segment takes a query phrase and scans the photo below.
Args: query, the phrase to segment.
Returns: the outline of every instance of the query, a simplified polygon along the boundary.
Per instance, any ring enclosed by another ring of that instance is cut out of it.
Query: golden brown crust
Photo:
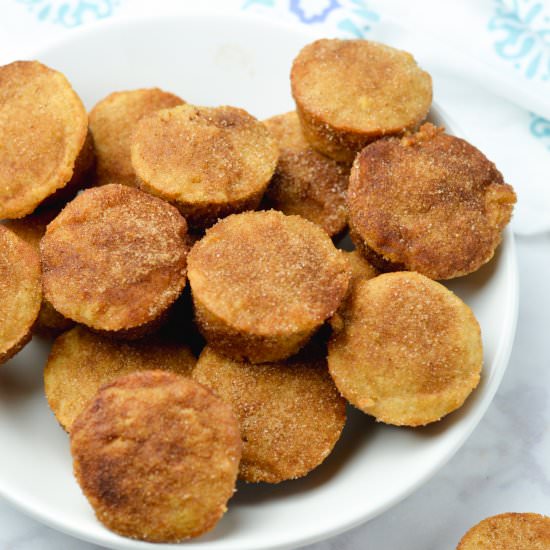
[[[43,336],[51,337],[59,334],[64,331],[71,329],[75,325],[74,321],[63,316],[44,298],[43,299],[39,315],[36,324],[34,328],[34,332]]]
[[[357,281],[333,325],[335,330],[330,342],[328,360],[330,372],[340,392],[355,406],[383,422],[396,425],[419,426],[436,421],[461,406],[479,381],[482,364],[482,345],[479,325],[469,307],[444,286],[417,273],[399,272],[379,276],[369,280]]]
[[[430,75],[418,67],[413,57],[408,53],[379,43],[363,40],[321,39],[305,46],[294,60],[291,72],[292,92],[305,136],[311,145],[323,153],[339,161],[352,162],[356,153],[368,143],[384,135],[396,135],[415,128],[427,115],[432,99],[432,85]]]
[[[132,134],[138,121],[142,118],[161,109],[174,107],[185,103],[182,99],[173,94],[164,91],[158,88],[140,89],[112,93],[97,103],[89,114],[90,128],[93,134],[97,159],[96,178],[96,185],[116,183],[132,186],[136,186],[136,176],[132,166],[130,151]]]
[[[346,192],[349,178],[350,166],[336,161],[319,153],[310,146],[303,136],[298,117],[294,111],[267,119],[264,123],[279,142],[280,154],[277,168],[264,197],[265,207],[279,210],[288,215],[299,215],[321,226],[331,237],[343,232],[347,224]]]
[[[275,483],[304,476],[324,461],[340,437],[346,418],[345,401],[338,393],[328,372],[324,355],[303,355],[281,362],[257,365],[230,359],[207,347],[203,351],[192,374],[193,378],[213,390],[218,396],[231,405],[239,421],[243,443],[243,451],[239,474],[245,481]]]
[[[355,251],[360,255],[379,272],[404,271],[408,270],[407,269],[404,263],[398,262],[392,262],[388,260],[383,256],[377,253],[366,244],[359,234],[358,234],[350,227],[349,232],[349,236],[355,247]]]
[[[4,225],[29,244],[39,253],[39,247],[40,241],[46,230],[47,225],[54,219],[59,212],[58,208],[57,209],[43,210],[23,218],[12,220],[5,220]],[[42,303],[38,317],[33,329],[34,332],[47,336],[57,334],[74,326],[74,321],[66,318],[56,311],[50,303],[43,297]]]
[[[81,101],[62,74],[35,61],[19,61],[0,67],[0,142],[4,145],[0,149],[0,218],[19,218],[31,213],[46,199],[67,185],[75,174],[75,163],[85,144],[88,131],[87,113]]]
[[[276,141],[262,124],[244,110],[226,106],[215,108],[198,107],[187,104],[170,109],[165,109],[143,118],[136,126],[131,149],[132,163],[141,188],[170,202],[178,207],[193,228],[202,229],[214,223],[217,219],[236,212],[253,209],[257,207],[275,169],[278,157]]]
[[[377,276],[379,273],[364,257],[357,249],[350,252],[344,252],[351,268],[352,278],[352,282],[371,279]]]
[[[97,330],[110,331],[115,335],[130,336],[132,331],[156,322],[183,291],[186,279],[186,223],[177,210],[168,204],[139,190],[120,185],[106,185],[101,187],[86,190],[71,202],[49,225],[41,243],[44,292],[46,298],[62,315]]]
[[[69,431],[74,421],[103,384],[113,381],[117,377],[139,371],[161,369],[188,377],[196,362],[195,357],[187,346],[163,339],[156,338],[127,343],[113,340],[92,332],[80,325],[56,338],[52,348],[44,372],[44,383],[47,400],[58,421],[65,430]]]
[[[393,138],[378,141],[366,147],[358,156],[352,168],[348,193],[349,222],[352,238],[377,268],[384,270],[406,269],[419,272],[433,279],[448,279],[471,273],[490,260],[501,239],[502,231],[510,219],[516,198],[512,187],[504,183],[501,173],[480,151],[462,139],[445,134],[431,124],[425,124],[416,134],[399,139]]]
[[[95,154],[92,133],[88,130],[84,144],[78,155],[74,165],[72,178],[63,187],[59,189],[42,201],[33,214],[39,214],[44,210],[59,209],[63,207],[66,203],[73,199],[80,190],[87,187],[92,183],[95,172]]]
[[[39,251],[39,247],[40,241],[44,234],[47,226],[59,213],[59,209],[40,210],[41,211],[23,218],[8,220],[3,221],[3,225],[9,229],[19,237],[32,246],[35,250]]]
[[[236,359],[244,358],[253,362],[265,362],[283,359],[297,352],[320,325],[335,312],[346,292],[350,276],[349,267],[342,252],[336,249],[330,239],[320,227],[298,216],[289,216],[272,210],[259,212],[248,212],[228,217],[207,231],[205,237],[196,243],[189,255],[189,277],[197,321],[201,331],[211,346]]]
[[[238,423],[229,406],[198,383],[175,374],[157,370],[129,374],[103,386],[72,426],[71,443],[75,476],[99,519],[107,528],[124,536],[154,542],[174,542],[199,535],[213,528],[226,510],[226,504],[234,491],[241,451],[241,443]]]
[[[39,312],[42,298],[39,254],[34,248],[5,227],[0,224],[0,364],[5,362],[18,352],[29,340],[31,336],[31,331]]]
[[[460,541],[457,550],[548,550],[550,546],[550,517],[532,513],[504,513],[485,519],[470,529]]]

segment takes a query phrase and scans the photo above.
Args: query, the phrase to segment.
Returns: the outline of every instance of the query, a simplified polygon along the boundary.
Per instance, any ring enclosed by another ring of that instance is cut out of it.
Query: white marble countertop
[[[375,550],[454,550],[459,539],[468,528],[487,516],[508,511],[530,511],[550,515],[550,303],[550,234],[536,237],[518,238],[517,243],[520,277],[520,304],[517,334],[510,363],[498,392],[487,413],[471,437],[450,462],[426,484],[403,502],[377,518],[347,533],[309,547],[308,550],[356,550],[368,548]],[[0,549],[6,550],[94,550],[99,546],[82,542],[47,528],[17,511],[9,504],[0,500]]]

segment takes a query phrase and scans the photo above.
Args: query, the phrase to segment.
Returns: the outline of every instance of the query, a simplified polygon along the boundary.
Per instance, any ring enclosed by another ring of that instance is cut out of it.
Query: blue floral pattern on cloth
[[[16,2],[27,7],[29,11],[35,15],[37,20],[61,25],[67,28],[72,28],[92,21],[106,18],[112,15],[120,2],[116,0],[16,0]]]
[[[532,135],[537,138],[547,143],[547,147],[550,151],[550,121],[531,112],[531,117],[530,130]]]
[[[542,0],[495,0],[495,13],[488,23],[488,29],[499,34],[499,38],[494,45],[496,53],[502,58],[510,62],[529,79],[539,79],[547,82],[550,78],[550,11]]]
[[[290,11],[296,14],[303,23],[310,24],[320,22],[324,22],[329,14],[334,10],[340,7],[340,5],[337,0],[329,0],[328,2],[316,3],[320,6],[312,5],[307,5],[312,3],[301,0],[290,0]]]
[[[330,24],[345,36],[359,38],[363,38],[380,18],[377,12],[370,9],[366,0],[244,0],[243,9],[256,8],[276,8],[281,12],[289,14],[301,23],[309,25],[320,24]]]

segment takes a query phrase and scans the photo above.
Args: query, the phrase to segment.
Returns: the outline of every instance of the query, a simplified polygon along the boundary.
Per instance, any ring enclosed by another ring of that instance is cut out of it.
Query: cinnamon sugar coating
[[[288,215],[299,215],[319,225],[331,236],[341,234],[347,225],[346,191],[348,184],[350,166],[336,161],[319,153],[309,145],[303,135],[297,114],[293,111],[267,119],[264,123],[277,140],[281,149],[277,168],[264,197],[265,206],[279,210]]]
[[[344,253],[347,259],[351,268],[352,278],[352,282],[371,279],[377,276],[379,273],[365,258],[358,250],[352,250],[354,251]]]
[[[226,510],[226,504],[234,491],[241,451],[241,443],[238,423],[229,406],[197,382],[169,372],[155,370],[130,374],[104,385],[74,423],[71,432],[71,447],[75,476],[98,518],[107,528],[123,536],[153,542],[175,542],[198,536],[214,527]]]
[[[470,529],[464,536],[458,545],[457,550],[548,550],[550,546],[550,517],[532,513],[503,513],[485,519]]]
[[[131,161],[130,150],[132,135],[136,125],[140,119],[161,109],[174,107],[183,104],[183,100],[175,95],[157,88],[150,88],[111,93],[96,104],[89,114],[90,128],[93,135],[97,161],[96,174],[96,185],[102,185],[112,183],[117,183],[132,186],[137,185],[136,176]]]
[[[340,437],[346,418],[345,401],[339,394],[328,372],[325,355],[319,352],[302,353],[290,359],[276,363],[252,364],[248,362],[232,360],[206,346],[200,356],[192,375],[194,379],[210,388],[232,407],[239,421],[243,443],[243,453],[240,465],[239,476],[246,481],[275,483],[304,476],[324,461]]]
[[[242,109],[227,106],[215,108],[199,107],[186,104],[170,109],[164,109],[142,119],[136,127],[131,148],[132,163],[139,180],[139,187],[172,203],[183,213],[192,228],[200,230],[213,224],[217,219],[236,212],[253,209],[258,206],[276,166],[279,152],[275,140],[264,125]]]
[[[39,313],[42,297],[39,255],[33,247],[5,227],[0,224],[0,364],[5,362],[18,352],[30,339],[31,331]]]
[[[436,421],[460,407],[479,381],[482,364],[482,343],[479,325],[469,307],[444,286],[417,273],[399,272],[380,275],[370,280],[356,281],[347,300],[333,321],[334,332],[329,345],[329,370],[339,390],[353,405],[382,422],[395,425],[420,426]]]
[[[157,337],[130,342],[117,341],[92,332],[80,325],[60,335],[54,342],[44,372],[44,381],[45,393],[50,407],[63,428],[69,432],[75,419],[95,395],[101,386],[120,376],[139,371],[161,369],[188,377],[196,362],[195,357],[187,346],[170,340]]]
[[[289,216],[273,211],[248,212],[228,217],[207,231],[205,236],[195,244],[190,253],[188,273],[198,325],[210,346],[236,359],[246,359],[255,363],[283,359],[295,353],[305,344],[316,329],[335,312],[346,292],[350,277],[349,268],[343,253],[335,248],[327,234],[318,226],[298,216]]]
[[[53,209],[43,210],[20,219],[8,220],[5,222],[5,226],[28,243],[39,253],[39,247],[40,241],[46,231],[47,226],[56,216],[59,212],[59,208]],[[43,297],[42,303],[37,321],[32,331],[45,335],[53,335],[68,329],[74,325],[73,321],[66,318],[56,311],[50,303]]]
[[[340,161],[352,162],[356,153],[373,140],[386,135],[397,135],[415,128],[427,116],[432,100],[432,83],[430,75],[418,67],[411,54],[379,43],[363,40],[321,39],[309,44],[303,48],[293,62],[291,73],[292,92],[305,136],[312,146],[322,153]]]
[[[81,179],[93,160],[93,151],[88,133],[88,118],[83,104],[63,74],[47,67],[36,61],[18,61],[0,67],[0,164],[0,218],[19,218],[31,213],[48,198],[61,193],[64,188],[73,192],[82,183]]]
[[[113,184],[86,190],[65,207],[63,211],[49,224],[40,245],[42,262],[44,291],[46,299],[64,316],[97,330],[107,331],[115,335],[131,337],[159,319],[182,292],[186,279],[187,233],[186,222],[175,208],[161,200],[136,189],[120,185]]]
[[[513,188],[504,182],[501,173],[480,151],[462,139],[448,135],[431,124],[424,124],[418,133],[399,139],[395,138],[380,140],[366,147],[358,156],[352,168],[348,193],[349,222],[352,239],[373,265],[382,271],[403,270],[417,271],[433,279],[448,279],[472,273],[491,259],[501,240],[501,234],[511,217],[516,198]]]

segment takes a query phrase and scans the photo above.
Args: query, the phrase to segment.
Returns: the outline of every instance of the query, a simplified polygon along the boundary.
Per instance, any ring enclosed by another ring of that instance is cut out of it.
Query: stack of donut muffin
[[[184,540],[212,529],[224,513],[237,481],[277,483],[304,476],[323,462],[335,446],[346,422],[346,402],[387,425],[417,427],[437,421],[461,406],[480,381],[483,354],[480,327],[468,305],[437,281],[470,274],[492,259],[512,212],[516,195],[493,164],[476,148],[426,121],[432,100],[432,80],[409,53],[365,40],[317,40],[301,50],[293,62],[290,81],[297,110],[262,121],[234,106],[201,107],[157,88],[115,92],[98,102],[89,114],[63,74],[36,62],[16,62],[0,68],[0,239],[0,362],[8,361],[37,331],[55,338],[44,372],[45,393],[58,421],[70,436],[75,476],[101,523],[123,536],[156,542]],[[348,231],[356,249],[348,253],[335,245]]]

